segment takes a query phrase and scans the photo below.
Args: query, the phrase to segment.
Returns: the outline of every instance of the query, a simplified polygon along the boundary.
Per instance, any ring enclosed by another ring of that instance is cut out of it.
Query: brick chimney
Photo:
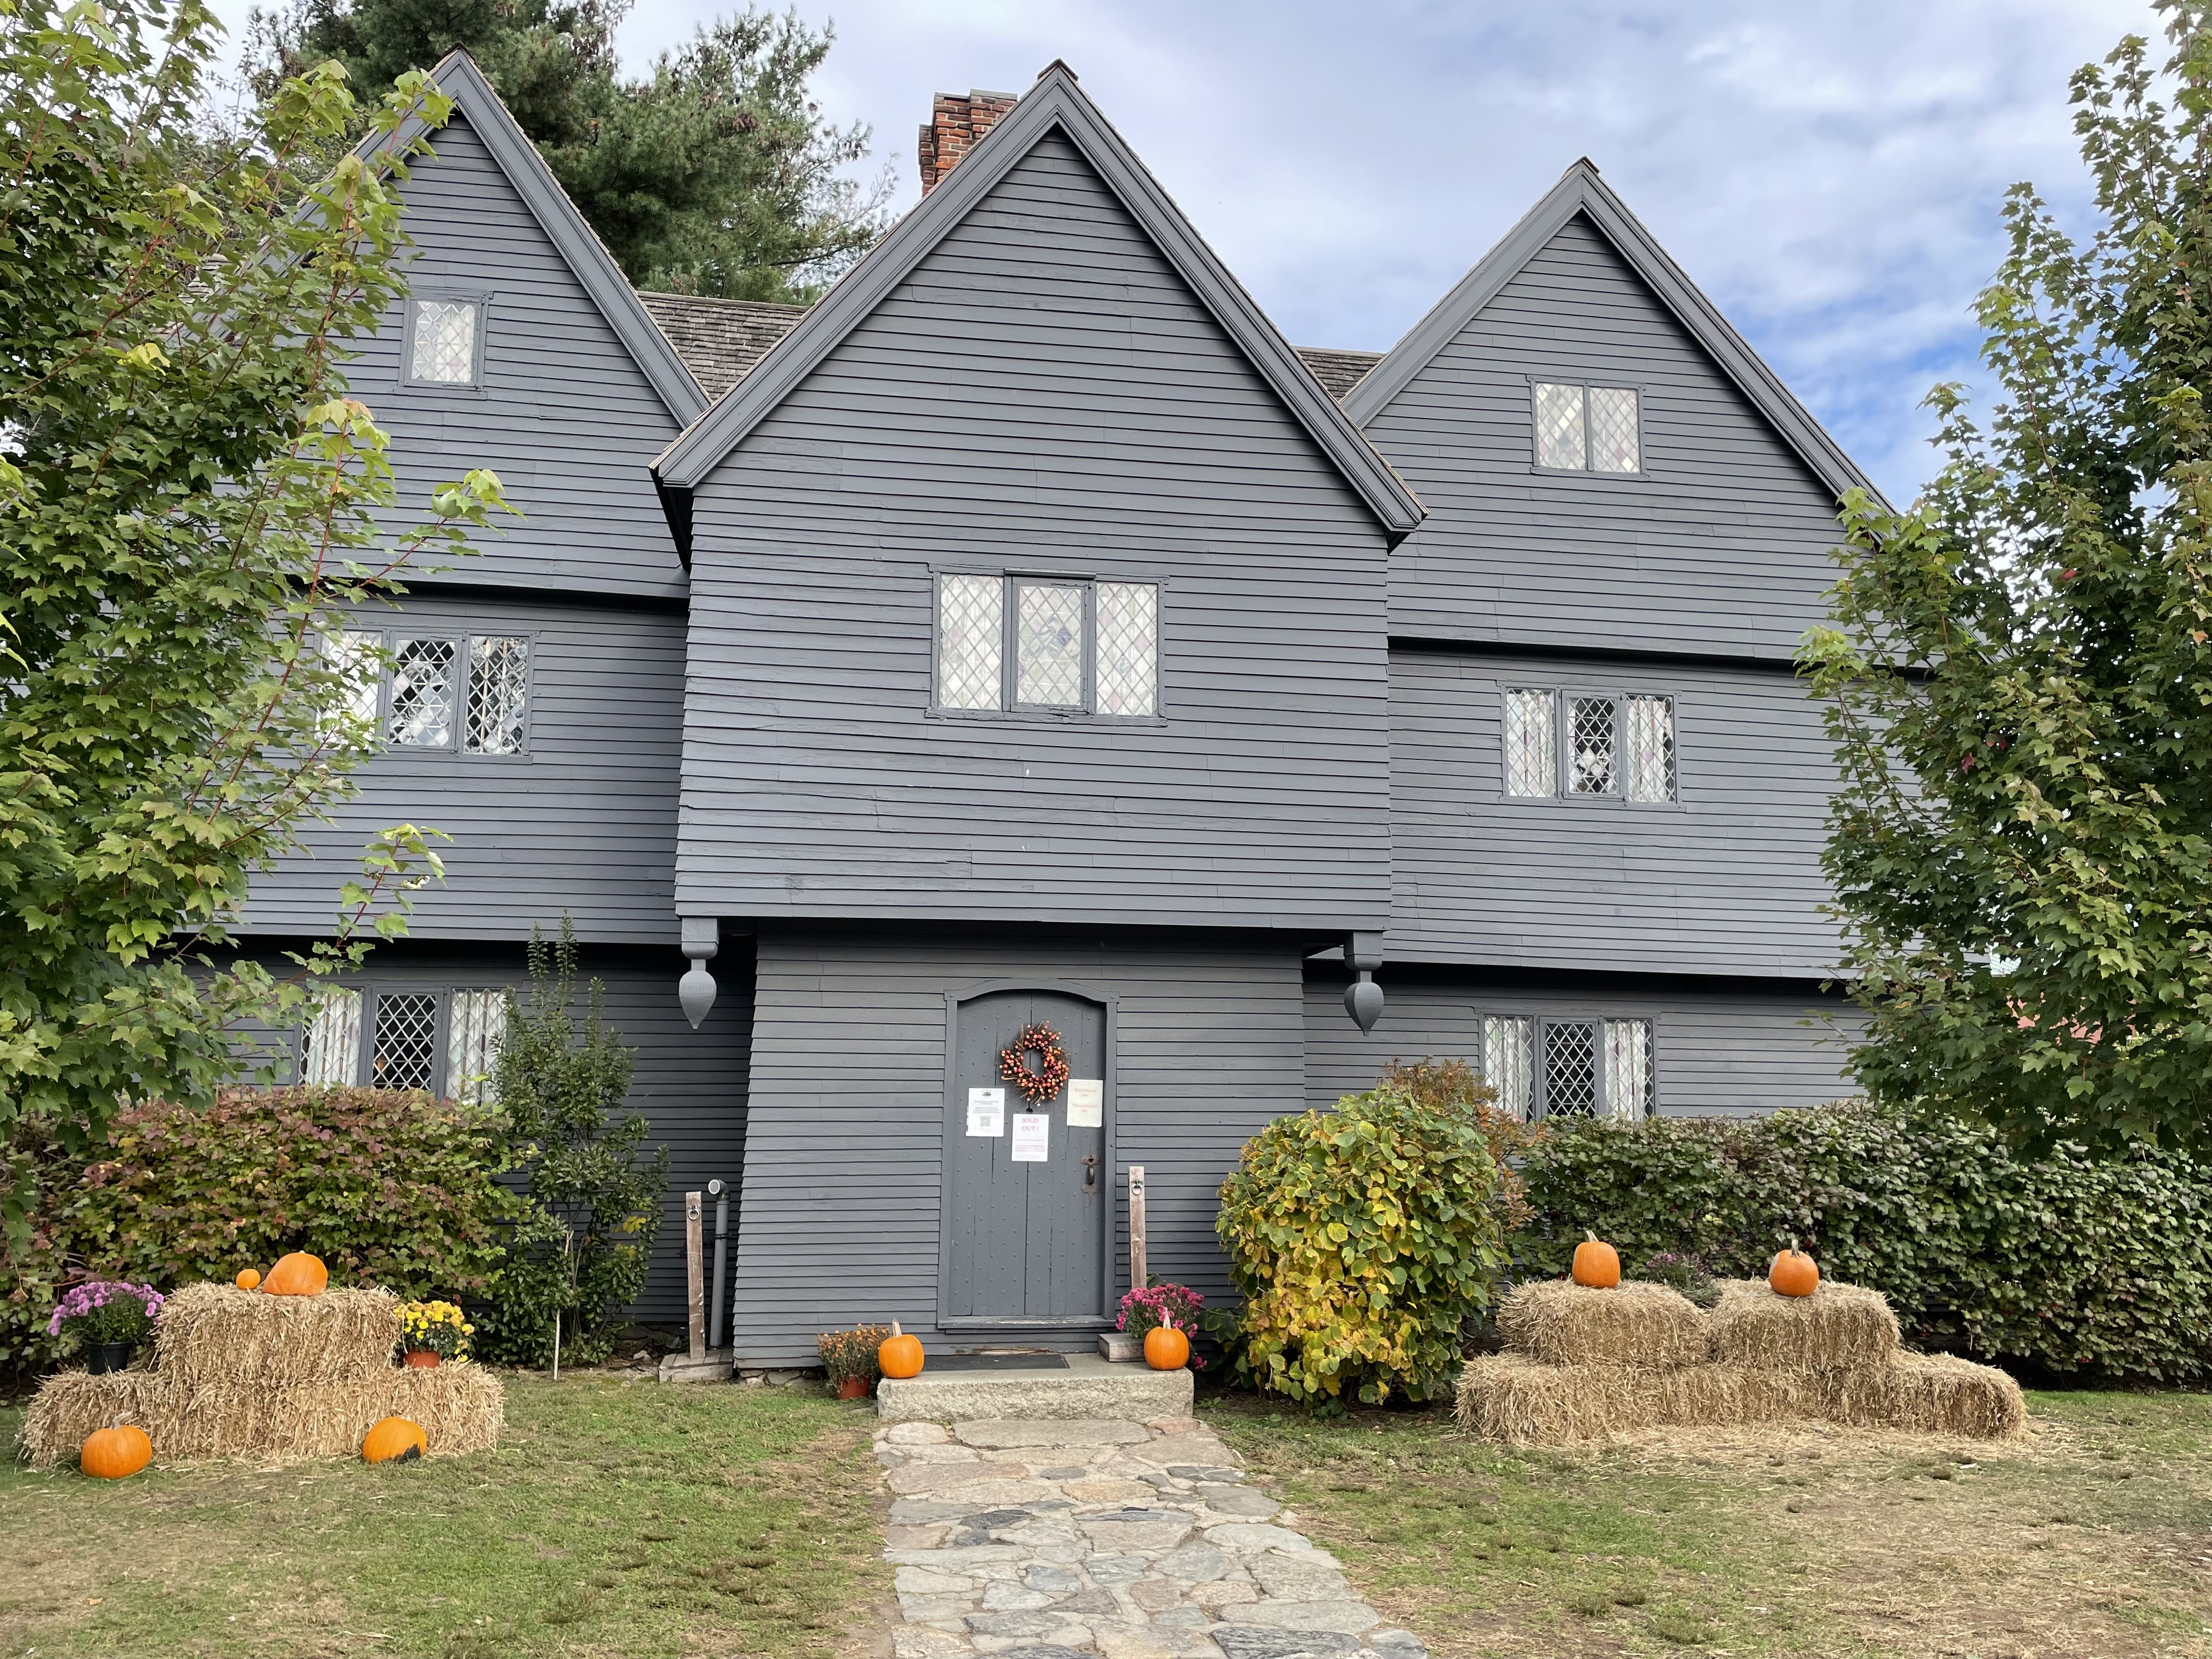
[[[926,197],[1003,116],[1014,107],[1019,94],[972,90],[967,94],[940,94],[934,98],[932,120],[920,128],[919,155],[922,193]]]

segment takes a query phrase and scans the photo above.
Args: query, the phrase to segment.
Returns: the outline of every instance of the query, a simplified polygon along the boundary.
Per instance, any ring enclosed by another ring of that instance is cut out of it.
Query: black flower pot
[[[88,1350],[87,1362],[88,1373],[100,1375],[124,1370],[128,1365],[134,1346],[126,1342],[106,1342],[92,1346]]]

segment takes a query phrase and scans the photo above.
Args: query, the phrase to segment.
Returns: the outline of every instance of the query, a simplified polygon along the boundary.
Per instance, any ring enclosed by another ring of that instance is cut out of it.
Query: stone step
[[[1190,1370],[1160,1371],[1109,1362],[1096,1355],[1068,1355],[1066,1370],[1023,1371],[958,1371],[932,1375],[927,1367],[916,1378],[882,1380],[876,1391],[878,1417],[890,1421],[925,1420],[948,1423],[986,1419],[1121,1419],[1139,1422],[1192,1415],[1194,1382]]]

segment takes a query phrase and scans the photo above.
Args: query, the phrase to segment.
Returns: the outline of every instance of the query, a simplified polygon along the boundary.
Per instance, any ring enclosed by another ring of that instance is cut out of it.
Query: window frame
[[[513,763],[529,760],[532,756],[538,703],[538,629],[528,628],[481,629],[455,632],[442,624],[415,628],[387,627],[380,632],[381,648],[396,660],[399,641],[437,641],[454,646],[454,702],[449,741],[439,745],[399,743],[390,736],[392,671],[388,662],[380,675],[376,721],[383,754],[444,757],[465,760],[470,765]],[[524,707],[520,746],[510,752],[477,751],[466,747],[472,641],[485,638],[520,639],[525,642]]]
[[[1601,481],[1644,482],[1652,479],[1647,441],[1648,424],[1643,417],[1650,398],[1649,382],[1632,377],[1593,378],[1586,374],[1528,374],[1527,427],[1530,473],[1550,477]],[[1589,394],[1592,389],[1632,391],[1637,397],[1637,437],[1638,468],[1632,471],[1599,470],[1589,465]],[[1584,465],[1577,469],[1551,466],[1540,463],[1538,442],[1537,388],[1540,385],[1578,386],[1583,392]]]
[[[511,988],[474,980],[423,983],[394,980],[379,980],[335,987],[356,993],[361,998],[360,1027],[356,1038],[349,1083],[321,1086],[344,1087],[375,1087],[372,1075],[377,1026],[384,998],[429,994],[436,1000],[432,1033],[433,1066],[431,1092],[439,1098],[453,1098],[451,1044],[454,1000],[459,994],[482,992],[503,997]],[[310,1016],[293,1024],[289,1041],[292,1076],[295,1082],[304,1079],[307,1059],[306,1042]]]
[[[414,289],[402,301],[403,314],[398,385],[404,392],[483,397],[486,395],[483,370],[494,295],[480,291],[439,288]],[[470,380],[465,383],[421,379],[414,374],[414,349],[420,303],[426,301],[446,304],[468,303],[476,308]]]
[[[1502,676],[1498,679],[1497,799],[1522,806],[1568,804],[1638,811],[1681,811],[1683,804],[1682,720],[1685,698],[1678,690],[1657,690],[1561,680],[1547,683],[1533,678],[1509,679]],[[1663,700],[1669,707],[1673,754],[1672,793],[1664,799],[1635,799],[1627,793],[1626,721],[1623,705],[1631,699]],[[1508,742],[1512,696],[1516,693],[1549,693],[1553,699],[1553,792],[1547,794],[1523,794],[1512,792]],[[1611,787],[1604,792],[1577,792],[1571,789],[1573,710],[1577,701],[1608,700],[1613,707],[1613,750]]]
[[[1052,725],[1081,723],[1111,728],[1143,728],[1166,725],[1169,720],[1164,671],[1168,577],[1143,574],[1110,574],[1030,567],[994,568],[950,563],[928,568],[929,684],[925,718]],[[995,709],[945,707],[939,700],[942,679],[942,578],[950,576],[984,577],[1001,582],[1000,704]],[[1083,590],[1083,701],[1081,706],[1018,703],[1019,589],[1024,585],[1076,587]],[[1145,716],[1101,713],[1097,708],[1097,588],[1102,585],[1146,586],[1155,589],[1153,684],[1153,712]]]
[[[1521,1121],[1533,1124],[1550,1120],[1546,1054],[1547,1027],[1560,1024],[1589,1024],[1596,1027],[1595,1063],[1599,1121],[1639,1121],[1664,1115],[1659,1060],[1665,1030],[1664,1018],[1657,1012],[1629,1012],[1572,1004],[1547,1007],[1540,1012],[1483,1004],[1473,1008],[1479,1054],[1476,1068],[1486,1082],[1490,1079],[1489,1020],[1525,1020],[1530,1023],[1529,1108]],[[1650,1079],[1650,1096],[1644,1113],[1637,1117],[1621,1119],[1613,1112],[1606,1056],[1606,1027],[1612,1023],[1641,1022],[1649,1028],[1647,1059]]]

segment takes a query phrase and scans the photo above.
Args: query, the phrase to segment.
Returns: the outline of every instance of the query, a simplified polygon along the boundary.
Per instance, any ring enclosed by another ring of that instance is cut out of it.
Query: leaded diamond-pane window
[[[392,657],[392,680],[388,729],[392,743],[416,747],[451,747],[453,740],[454,643],[448,640],[404,639],[398,641]]]
[[[939,577],[938,706],[947,708],[998,709],[1002,704],[1002,676],[1004,580],[997,576],[946,574]]]
[[[1079,708],[1084,704],[1085,590],[1075,586],[1023,583],[1018,585],[1016,684],[1016,703],[1036,707]]]
[[[1615,705],[1611,697],[1576,697],[1571,702],[1571,789],[1577,794],[1608,794],[1614,789],[1615,734]]]
[[[1547,1021],[1543,1026],[1545,1116],[1595,1115],[1599,1103],[1598,1028],[1595,1021]]]
[[[1530,1115],[1534,1072],[1534,1020],[1526,1018],[1488,1017],[1484,1021],[1483,1073],[1486,1080],[1497,1093],[1498,1105],[1524,1121]]]
[[[1579,471],[1586,466],[1584,388],[1579,385],[1539,383],[1534,386],[1535,447],[1538,466]]]
[[[1099,714],[1122,716],[1152,716],[1157,709],[1158,587],[1152,584],[1101,583],[1096,587],[1097,629],[1096,709]]]
[[[1653,802],[1673,799],[1675,782],[1674,738],[1672,700],[1667,697],[1626,696],[1621,702],[1621,720],[1626,755],[1626,793],[1630,800]]]
[[[503,992],[489,990],[459,990],[453,994],[449,1012],[446,1092],[455,1099],[471,1105],[493,1098],[492,1085],[506,1024],[506,1000]]]
[[[1632,389],[1594,387],[1588,389],[1589,465],[1594,471],[1633,473],[1641,471],[1638,392]]]
[[[348,712],[358,720],[373,726],[379,711],[381,690],[381,635],[376,633],[347,631],[331,643],[331,666],[345,683],[348,690]]]
[[[482,754],[513,754],[520,752],[524,740],[529,642],[525,638],[507,636],[477,636],[469,641],[470,659],[466,751]]]
[[[1505,767],[1507,793],[1516,796],[1552,796],[1557,793],[1557,738],[1555,693],[1547,690],[1521,689],[1507,691],[1505,715]]]
[[[422,993],[386,994],[377,996],[369,1086],[383,1089],[430,1089],[435,1075],[438,995]]]
[[[1606,1109],[1608,1115],[1617,1119],[1637,1120],[1649,1115],[1653,1091],[1653,1070],[1650,1021],[1636,1019],[1603,1021]]]
[[[471,385],[475,378],[477,307],[472,301],[416,301],[410,375],[414,380],[443,384]]]
[[[319,1005],[302,1031],[301,1082],[310,1085],[350,1086],[358,1081],[362,996],[358,991],[329,987],[321,993]]]

